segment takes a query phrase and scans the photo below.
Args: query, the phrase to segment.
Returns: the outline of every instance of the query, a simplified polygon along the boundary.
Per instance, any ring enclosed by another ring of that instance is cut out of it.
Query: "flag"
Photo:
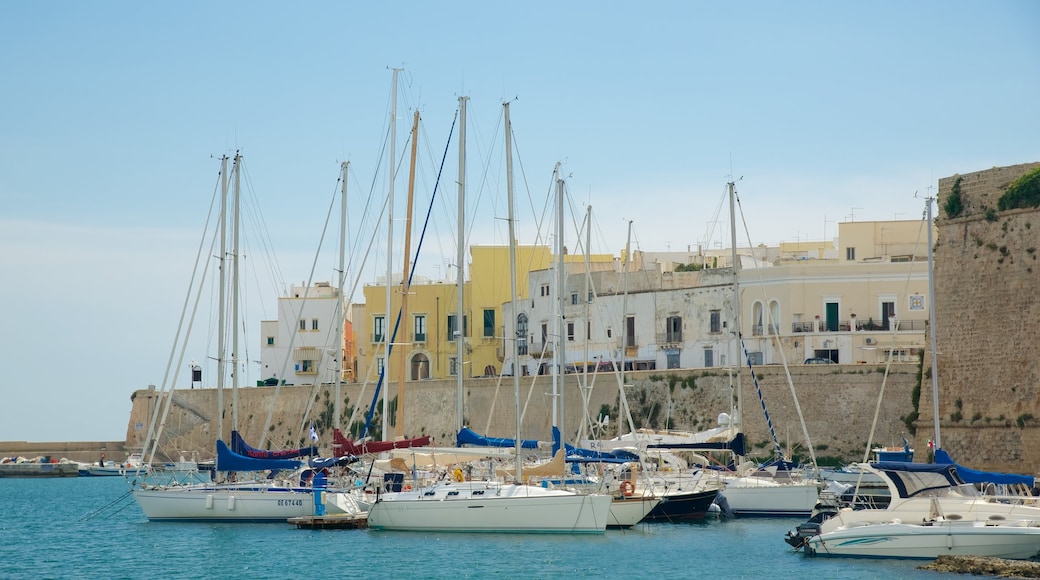
[[[318,435],[314,426],[312,424],[310,427],[310,438],[316,443],[318,440]]]

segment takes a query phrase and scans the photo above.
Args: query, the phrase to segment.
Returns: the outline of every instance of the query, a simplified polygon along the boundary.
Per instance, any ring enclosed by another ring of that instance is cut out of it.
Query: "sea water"
[[[794,551],[782,540],[802,519],[742,519],[684,524],[644,524],[628,530],[609,530],[603,535],[545,535],[382,532],[367,530],[302,530],[288,524],[182,523],[149,522],[128,492],[128,485],[120,476],[50,479],[0,479],[0,578],[22,579],[69,578],[422,578],[735,578],[943,578],[941,574],[916,569],[920,562],[807,557]]]

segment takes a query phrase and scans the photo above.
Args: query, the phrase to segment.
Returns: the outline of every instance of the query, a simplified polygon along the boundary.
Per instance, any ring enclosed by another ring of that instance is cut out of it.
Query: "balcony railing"
[[[856,331],[886,331],[890,330],[889,324],[868,320],[867,321],[855,320]],[[898,331],[922,331],[926,330],[927,320],[901,320],[896,323]],[[792,333],[798,333],[814,332],[814,321],[792,323]],[[853,323],[849,320],[842,320],[837,323],[837,332],[848,332],[853,330]],[[820,332],[836,332],[829,330],[825,321],[819,321]],[[752,335],[759,335],[761,331],[761,326],[752,326]]]

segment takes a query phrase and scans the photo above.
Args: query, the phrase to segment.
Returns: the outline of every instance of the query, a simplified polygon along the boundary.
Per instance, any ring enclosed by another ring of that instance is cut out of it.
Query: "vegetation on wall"
[[[1012,183],[998,201],[998,208],[1002,211],[1021,208],[1036,207],[1040,206],[1040,166],[1018,178]]]
[[[963,201],[961,193],[961,186],[962,178],[958,176],[952,187],[950,195],[948,196],[944,205],[944,209],[948,218],[956,218],[961,216],[964,210]]]

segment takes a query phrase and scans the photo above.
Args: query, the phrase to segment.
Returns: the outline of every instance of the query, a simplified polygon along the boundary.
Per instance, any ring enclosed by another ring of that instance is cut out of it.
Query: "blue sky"
[[[385,167],[380,160],[387,123],[392,67],[400,67],[397,155],[404,153],[412,111],[422,112],[418,203],[428,200],[444,148],[450,146],[432,228],[433,245],[419,272],[444,277],[453,254],[456,145],[447,138],[459,95],[470,96],[468,176],[473,243],[505,243],[500,119],[503,100],[510,100],[516,145],[520,241],[532,243],[554,164],[561,161],[572,205],[592,204],[598,229],[595,251],[619,252],[631,219],[635,247],[650,251],[718,244],[729,238],[711,230],[727,180],[737,177],[749,239],[756,244],[833,237],[841,220],[917,219],[924,195],[943,176],[1039,160],[1040,4],[1025,0],[985,2],[536,2],[370,3],[322,2],[0,2],[0,336],[4,380],[0,440],[121,440],[125,435],[132,391],[162,381],[221,156],[243,151],[250,190],[263,212],[280,272],[254,300],[249,325],[274,316],[277,290],[308,279],[342,160],[352,162],[351,188],[361,199],[385,193]],[[372,282],[385,267],[385,242],[379,242],[361,281]],[[314,279],[329,280],[334,257],[325,248]],[[350,215],[363,239],[360,209]],[[208,342],[192,353],[204,359]],[[243,339],[258,345],[256,331]]]

